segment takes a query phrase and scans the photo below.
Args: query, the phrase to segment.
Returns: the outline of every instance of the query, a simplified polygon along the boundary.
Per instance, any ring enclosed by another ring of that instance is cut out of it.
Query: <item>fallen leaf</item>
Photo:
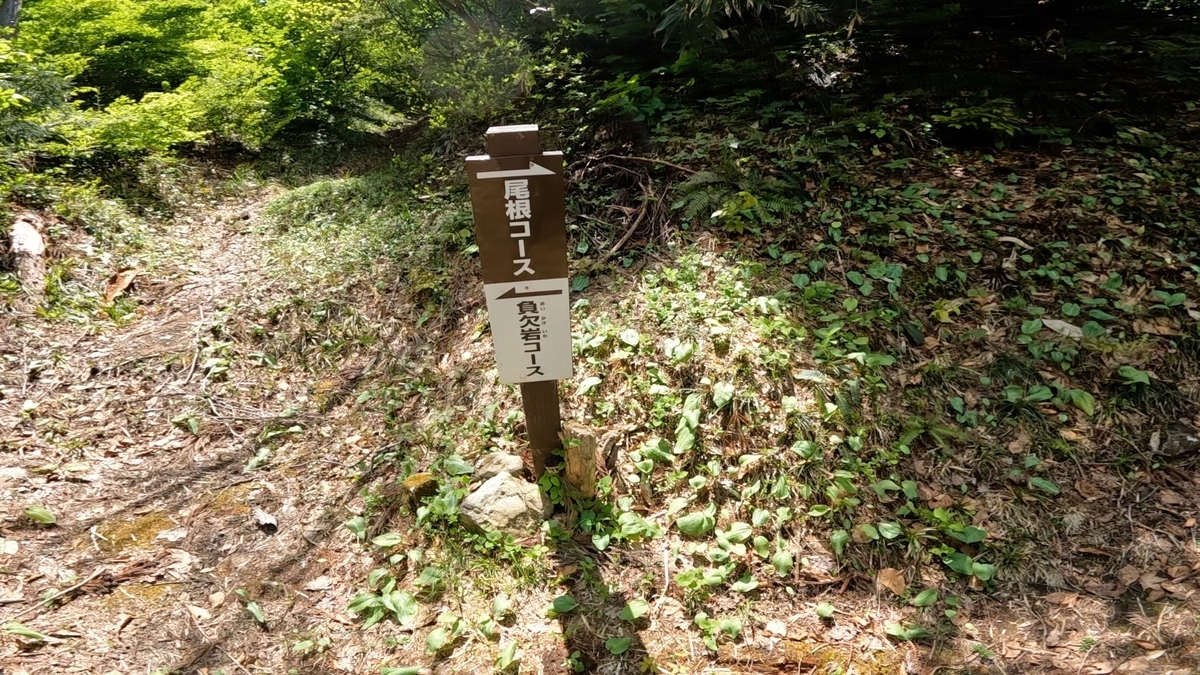
[[[779,637],[787,637],[787,626],[783,621],[777,620],[771,620],[766,623],[764,630],[767,634]]]
[[[131,267],[127,267],[119,270],[107,279],[105,294],[105,304],[112,304],[117,295],[125,291],[132,283],[139,273],[138,269]]]
[[[1079,339],[1083,337],[1083,333],[1081,328],[1061,320],[1049,319],[1041,319],[1043,325],[1047,328],[1066,337],[1074,339]]]
[[[1031,448],[1031,441],[1029,435],[1023,430],[1019,432],[1018,437],[1009,443],[1007,448],[1010,453],[1017,454],[1024,454]]]
[[[1185,565],[1177,565],[1168,568],[1167,573],[1171,579],[1177,581],[1191,574],[1191,568]]]
[[[328,576],[322,575],[311,580],[304,585],[305,590],[314,591],[326,590],[332,587],[333,583],[333,579]]]
[[[1077,601],[1079,597],[1078,593],[1068,592],[1055,592],[1047,595],[1045,599],[1050,602],[1068,607],[1072,607]]]
[[[1118,572],[1118,579],[1122,585],[1128,586],[1138,581],[1139,578],[1142,574],[1141,570],[1131,565],[1127,565]]]
[[[904,596],[906,588],[906,583],[902,572],[894,568],[884,568],[879,571],[877,578],[877,582],[882,586],[890,590],[897,596]]]
[[[1095,483],[1084,480],[1076,480],[1075,487],[1078,493],[1087,501],[1094,501],[1106,495]]]
[[[1013,243],[1027,250],[1033,250],[1035,248],[1017,237],[1009,236],[996,237],[996,241],[1000,242]]]
[[[171,542],[179,541],[187,536],[188,532],[185,528],[180,527],[178,528],[174,528],[160,532],[154,539],[162,539]]]
[[[212,617],[211,613],[207,610],[201,607],[187,603],[186,607],[193,617],[198,621],[203,621],[210,620]]]
[[[1174,506],[1187,504],[1184,498],[1177,493],[1171,490],[1162,490],[1159,494],[1159,501],[1168,506]]]
[[[216,591],[209,595],[210,606],[214,608],[218,607],[224,602],[225,596],[224,592]]]
[[[1161,584],[1164,580],[1152,572],[1148,572],[1139,576],[1138,581],[1142,588],[1149,591],[1159,589]]]

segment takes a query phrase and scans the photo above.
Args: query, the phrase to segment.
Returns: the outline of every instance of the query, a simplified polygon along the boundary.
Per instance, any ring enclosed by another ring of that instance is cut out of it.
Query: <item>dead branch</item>
[[[634,156],[614,155],[606,155],[595,159],[619,159],[644,162],[666,166],[670,167],[691,175],[697,173],[697,170],[691,169],[668,161],[655,158],[650,158]]]
[[[631,238],[638,228],[649,211],[649,202],[645,201],[637,210],[637,215],[632,224],[624,235],[616,243],[610,250],[597,261],[596,265],[599,266],[604,264],[619,252]],[[643,184],[643,191],[648,191]]]

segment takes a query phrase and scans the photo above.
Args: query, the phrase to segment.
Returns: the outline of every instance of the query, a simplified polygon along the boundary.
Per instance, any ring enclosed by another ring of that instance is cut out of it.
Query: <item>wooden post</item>
[[[544,472],[546,464],[554,450],[559,447],[559,432],[561,421],[557,380],[552,380],[520,384],[535,477],[540,477]]]
[[[559,447],[560,415],[557,379],[572,377],[563,167],[561,152],[542,152],[536,125],[493,127],[487,131],[487,154],[466,159],[484,284],[501,381],[520,384],[534,474],[540,478],[553,451]]]

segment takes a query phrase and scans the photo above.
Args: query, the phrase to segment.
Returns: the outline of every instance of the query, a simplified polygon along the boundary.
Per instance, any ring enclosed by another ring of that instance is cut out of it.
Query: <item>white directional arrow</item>
[[[506,178],[512,178],[532,176],[554,175],[554,171],[536,164],[531,161],[528,169],[505,170],[491,171],[484,171],[477,174],[477,179]]]

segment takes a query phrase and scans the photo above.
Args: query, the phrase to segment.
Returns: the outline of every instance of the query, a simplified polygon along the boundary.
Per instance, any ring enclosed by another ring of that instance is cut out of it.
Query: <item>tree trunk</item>
[[[14,35],[18,26],[19,14],[24,0],[3,0],[0,4],[0,26],[10,28],[14,30]]]
[[[41,221],[36,215],[26,213],[18,216],[12,225],[10,233],[11,251],[14,258],[16,273],[25,291],[34,302],[39,302],[44,293],[46,270],[44,261],[45,243],[38,226]]]

